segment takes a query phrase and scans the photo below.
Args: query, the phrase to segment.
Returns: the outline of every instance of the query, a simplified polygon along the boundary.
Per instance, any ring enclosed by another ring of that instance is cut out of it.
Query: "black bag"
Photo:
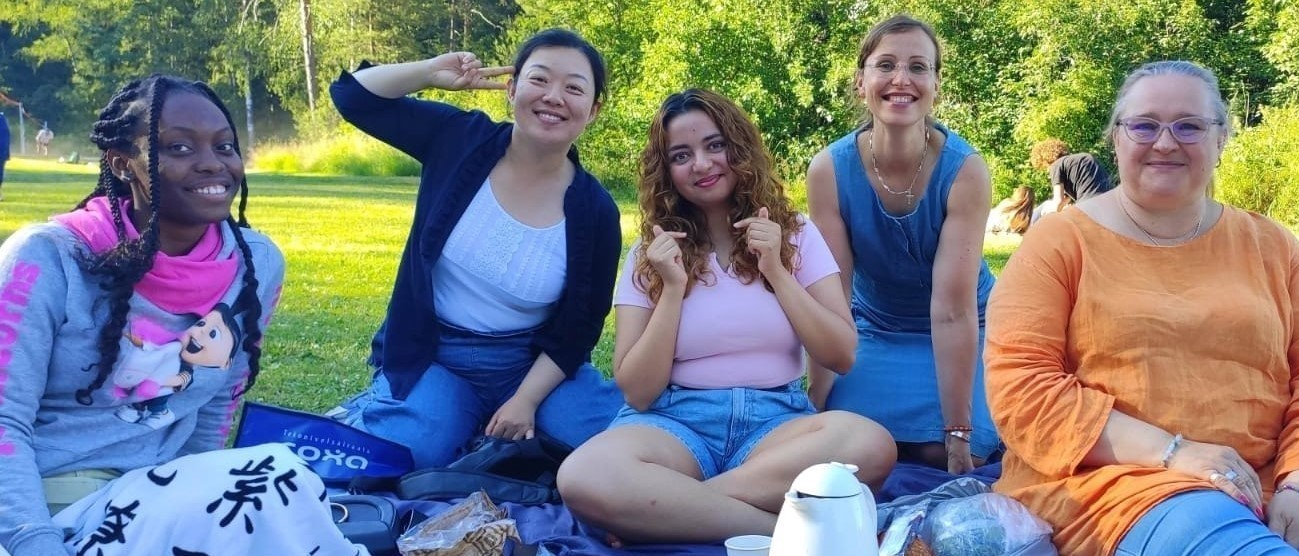
[[[390,501],[382,497],[369,495],[342,495],[329,498],[334,521],[345,537],[351,542],[365,546],[373,556],[399,556],[396,540],[400,534],[395,505]]]
[[[414,471],[402,477],[397,486],[396,493],[399,498],[407,500],[460,498],[481,490],[497,503],[509,502],[527,505],[557,503],[560,499],[556,484],[557,472],[562,461],[571,452],[571,448],[549,437],[539,434],[532,439],[514,441],[491,437],[481,437],[468,454],[444,468],[432,468]]]

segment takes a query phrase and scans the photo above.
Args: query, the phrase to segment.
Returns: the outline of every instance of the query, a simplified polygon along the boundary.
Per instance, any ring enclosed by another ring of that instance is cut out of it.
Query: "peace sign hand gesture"
[[[438,56],[430,60],[431,69],[429,77],[429,87],[453,91],[460,90],[489,89],[506,89],[506,83],[491,78],[513,74],[513,68],[509,66],[483,67],[482,61],[474,54],[469,52],[454,52]]]

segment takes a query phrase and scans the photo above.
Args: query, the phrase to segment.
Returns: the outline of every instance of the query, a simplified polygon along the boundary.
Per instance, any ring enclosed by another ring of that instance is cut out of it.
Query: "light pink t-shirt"
[[[710,256],[711,277],[695,285],[683,303],[671,378],[672,383],[688,388],[717,389],[737,387],[768,388],[787,384],[803,374],[802,344],[773,293],[766,290],[761,279],[746,284],[722,269],[715,256]],[[798,252],[794,260],[794,277],[805,288],[822,279],[837,274],[839,269],[819,230],[806,217],[800,217],[804,227],[792,238]],[[654,304],[633,281],[638,242],[629,251],[614,297],[614,304],[653,308]]]

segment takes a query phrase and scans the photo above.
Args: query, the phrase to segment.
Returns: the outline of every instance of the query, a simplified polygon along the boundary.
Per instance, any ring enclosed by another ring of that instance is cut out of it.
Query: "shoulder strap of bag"
[[[510,478],[483,472],[434,468],[414,472],[402,478],[396,492],[399,498],[407,500],[446,500],[460,498],[481,490],[497,503],[509,502],[526,505],[538,505],[559,502],[559,492],[551,485]]]
[[[416,471],[403,476],[393,491],[402,499],[447,499],[460,498],[482,490],[495,502],[509,502],[532,505],[558,502],[560,498],[556,484],[556,475],[559,465],[571,450],[566,446],[543,435],[531,439],[515,441],[484,437],[477,440],[468,454],[444,468],[433,468]]]

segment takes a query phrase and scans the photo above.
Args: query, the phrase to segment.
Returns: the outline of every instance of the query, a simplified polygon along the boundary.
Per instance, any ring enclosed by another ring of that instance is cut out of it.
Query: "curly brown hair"
[[[1032,167],[1040,171],[1045,171],[1053,162],[1062,157],[1069,154],[1069,149],[1066,143],[1059,139],[1055,138],[1049,138],[1036,143],[1031,147],[1029,160]]]
[[[712,248],[704,213],[691,202],[681,197],[670,176],[668,125],[676,117],[691,111],[701,111],[715,123],[726,141],[727,159],[735,183],[729,213],[732,222],[753,216],[764,206],[768,209],[769,218],[781,226],[784,240],[780,253],[781,264],[792,272],[796,250],[790,239],[803,227],[798,214],[785,193],[783,182],[777,176],[773,157],[765,147],[759,130],[735,103],[722,95],[704,89],[689,89],[669,96],[661,105],[650,126],[648,141],[640,159],[639,193],[641,241],[636,253],[634,284],[656,303],[663,289],[662,279],[652,267],[645,251],[654,238],[653,228],[657,225],[668,231],[685,232],[686,237],[680,240],[683,265],[689,278],[686,291],[687,296],[695,282],[709,279],[708,253]],[[732,271],[746,285],[761,277],[757,256],[748,251],[745,229],[732,229]],[[770,292],[771,286],[764,281],[764,285]]]

